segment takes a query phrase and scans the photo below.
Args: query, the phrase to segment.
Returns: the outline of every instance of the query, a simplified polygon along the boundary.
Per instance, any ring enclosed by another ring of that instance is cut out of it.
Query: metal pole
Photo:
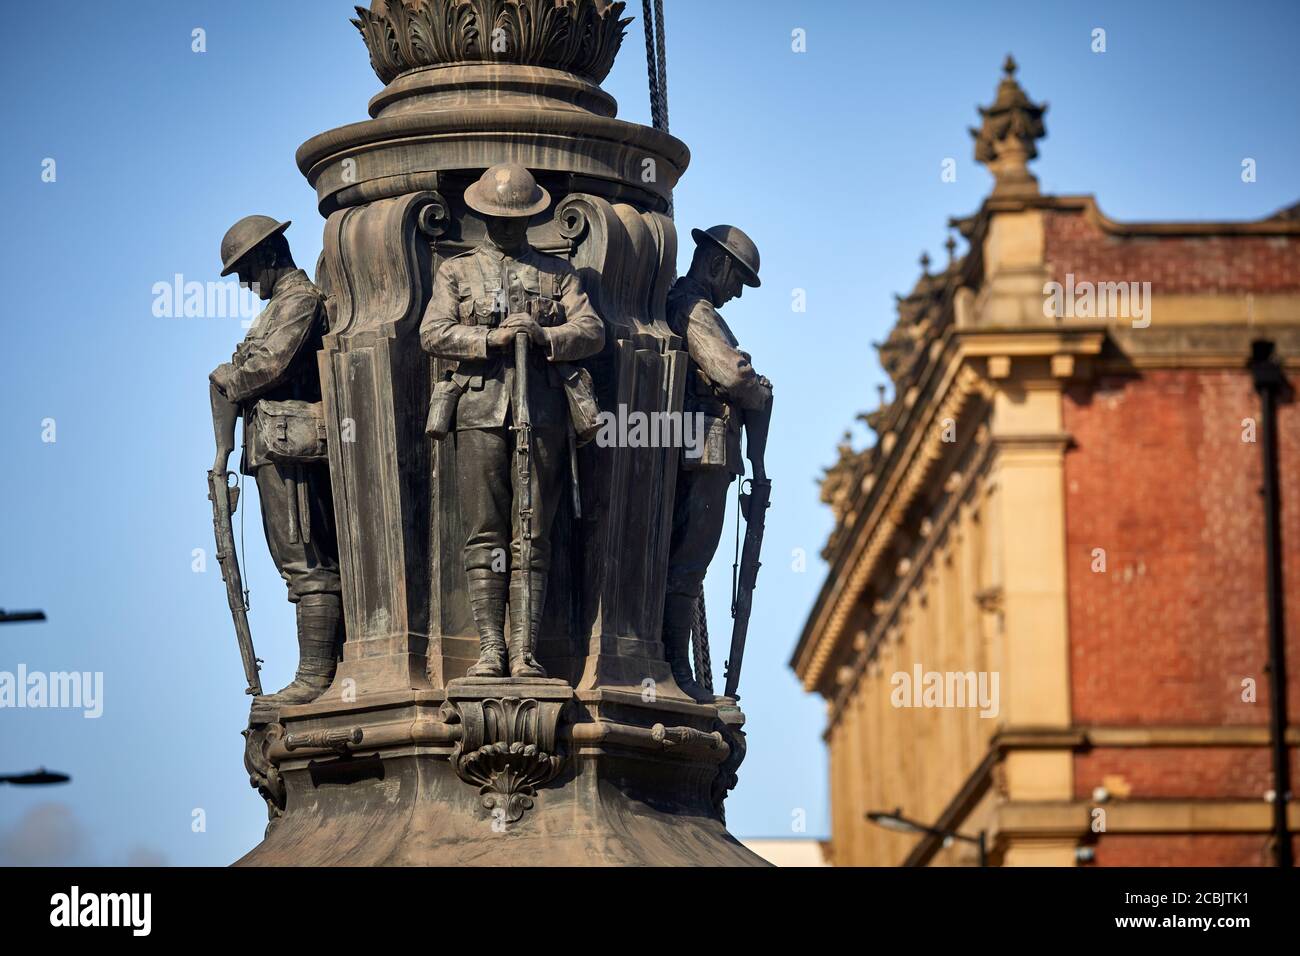
[[[29,611],[7,612],[0,610],[0,623],[12,623],[38,621],[42,621],[46,620],[46,614],[42,611]]]
[[[864,814],[865,818],[885,828],[899,832],[908,832],[921,833],[944,840],[953,839],[976,845],[978,853],[978,866],[988,867],[987,840],[986,830],[980,830],[976,836],[969,836],[953,830],[946,830],[904,817],[900,808],[896,808],[893,812],[869,811]]]
[[[1277,396],[1287,385],[1282,368],[1274,357],[1274,343],[1266,339],[1252,342],[1251,370],[1255,388],[1261,399],[1260,423],[1263,481],[1261,490],[1265,514],[1266,595],[1269,659],[1268,668],[1270,691],[1270,730],[1274,784],[1273,826],[1276,866],[1288,868],[1294,864],[1287,815],[1291,786],[1286,738],[1287,718],[1287,694],[1280,530],[1280,505],[1276,419]]]

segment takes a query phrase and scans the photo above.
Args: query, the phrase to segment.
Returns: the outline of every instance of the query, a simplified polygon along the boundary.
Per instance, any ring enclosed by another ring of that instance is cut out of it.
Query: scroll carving
[[[268,831],[282,814],[286,805],[286,787],[277,767],[272,761],[269,754],[271,747],[284,736],[284,728],[279,722],[262,725],[252,725],[242,733],[246,740],[244,760],[250,784],[265,799],[268,810]]]
[[[559,233],[570,242],[572,264],[578,269],[598,311],[619,338],[647,332],[663,336],[669,334],[663,311],[667,293],[673,279],[677,246],[675,230],[670,219],[656,213],[642,213],[627,204],[614,205],[595,195],[574,193],[558,204],[554,215]]]
[[[546,697],[486,696],[460,697],[455,693],[456,681],[449,685],[449,699],[443,706],[441,717],[449,724],[460,723],[463,731],[450,756],[451,767],[462,780],[478,788],[484,808],[506,823],[515,823],[534,805],[538,789],[553,780],[563,768],[567,756],[557,742],[559,726],[566,710],[570,693],[567,687]],[[509,685],[496,684],[497,691]]]

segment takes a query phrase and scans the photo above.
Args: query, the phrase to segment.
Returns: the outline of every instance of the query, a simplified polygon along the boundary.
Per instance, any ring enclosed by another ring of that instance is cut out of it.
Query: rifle
[[[745,412],[743,422],[746,438],[746,455],[750,460],[754,477],[741,482],[739,500],[746,527],[742,554],[737,565],[733,565],[733,595],[732,606],[733,628],[729,659],[725,665],[725,696],[738,701],[737,689],[752,607],[752,597],[761,563],[760,555],[765,526],[765,515],[770,503],[771,483],[765,472],[764,457],[771,417],[772,403],[771,398],[759,411]]]
[[[532,515],[533,511],[531,477],[531,419],[527,401],[528,387],[529,336],[526,331],[515,335],[515,384],[516,392],[514,404],[517,462],[519,479],[518,506],[520,533],[520,567],[524,570],[523,585],[520,590],[523,606],[519,611],[523,621],[523,633],[531,637],[532,617],[531,611],[532,593],[531,575],[532,567]],[[523,647],[528,647],[529,643],[526,639]],[[515,610],[511,608],[512,617]]]
[[[239,415],[239,407],[224,396],[214,385],[210,385],[210,397],[219,466],[208,471],[208,498],[212,502],[216,555],[226,587],[228,601],[234,624],[247,683],[246,693],[255,696],[262,695],[259,672],[261,662],[255,655],[247,614],[248,607],[235,549],[231,516],[238,508],[239,488],[230,486],[229,478],[232,473],[225,468],[225,462],[233,448],[235,420]]]

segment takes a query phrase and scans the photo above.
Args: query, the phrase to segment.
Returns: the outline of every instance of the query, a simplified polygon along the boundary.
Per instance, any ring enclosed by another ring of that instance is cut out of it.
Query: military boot
[[[662,638],[665,651],[665,658],[670,667],[675,682],[684,693],[698,703],[713,703],[713,696],[695,680],[692,669],[690,644],[696,598],[690,595],[670,593],[666,597]]]
[[[534,654],[541,621],[545,594],[546,574],[534,571],[531,575],[516,569],[512,574],[510,586],[511,630],[509,645],[509,665],[511,677],[547,677],[546,672],[536,660]],[[530,610],[531,621],[525,622],[523,612],[525,587],[531,577]]]
[[[505,574],[480,568],[468,571],[468,589],[470,605],[479,635],[479,660],[466,671],[467,677],[504,677],[506,670],[506,643],[504,634],[507,582]]]
[[[341,611],[341,596],[334,593],[314,593],[303,596],[298,602],[296,611],[299,649],[299,664],[293,681],[280,691],[266,696],[266,700],[280,704],[304,704],[316,700],[331,684],[337,665]]]

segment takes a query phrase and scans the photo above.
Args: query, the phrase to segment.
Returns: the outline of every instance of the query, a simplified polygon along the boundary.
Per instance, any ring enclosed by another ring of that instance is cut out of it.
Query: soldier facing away
[[[284,232],[289,225],[265,216],[248,216],[236,223],[222,239],[223,277],[235,271],[242,285],[253,288],[268,304],[237,347],[231,361],[218,366],[210,375],[212,389],[242,413],[244,444],[241,473],[256,477],[268,547],[296,608],[299,661],[294,680],[280,691],[259,699],[287,705],[310,702],[322,694],[334,676],[340,645],[341,597],[331,491],[318,415],[321,392],[317,356],[327,324],[324,295],[294,263]],[[226,435],[219,433],[215,470],[224,474],[233,443],[233,415]]]
[[[484,216],[489,238],[473,250],[442,263],[420,329],[420,341],[428,353],[457,363],[448,380],[434,390],[453,393],[458,498],[467,535],[463,554],[470,604],[479,636],[480,659],[466,673],[474,677],[516,677],[545,677],[534,656],[551,557],[551,533],[567,467],[570,415],[563,365],[596,354],[604,345],[604,325],[590,303],[573,268],[565,260],[534,251],[526,239],[529,219],[548,208],[550,197],[525,168],[515,163],[493,166],[464,193],[467,205]],[[522,547],[519,509],[520,479],[512,427],[517,425],[515,339],[520,332],[529,336],[526,404],[531,426],[531,547]],[[508,648],[504,634],[508,583],[511,626]],[[523,567],[522,551],[531,550],[531,567]],[[531,621],[524,621],[523,606],[529,606]]]
[[[720,541],[729,486],[735,475],[744,475],[740,437],[747,416],[762,416],[770,411],[772,389],[770,381],[756,373],[749,358],[717,310],[732,299],[740,297],[744,286],[759,287],[759,250],[741,229],[721,224],[706,231],[692,229],[696,247],[688,273],[677,280],[669,292],[667,307],[670,326],[685,339],[690,359],[685,398],[686,414],[703,413],[706,436],[702,455],[695,459],[683,455],[676,486],[663,630],[664,652],[678,686],[696,701],[711,702],[712,698],[692,675],[690,656],[691,628],[706,572]],[[760,456],[754,460],[754,478],[765,479]]]

